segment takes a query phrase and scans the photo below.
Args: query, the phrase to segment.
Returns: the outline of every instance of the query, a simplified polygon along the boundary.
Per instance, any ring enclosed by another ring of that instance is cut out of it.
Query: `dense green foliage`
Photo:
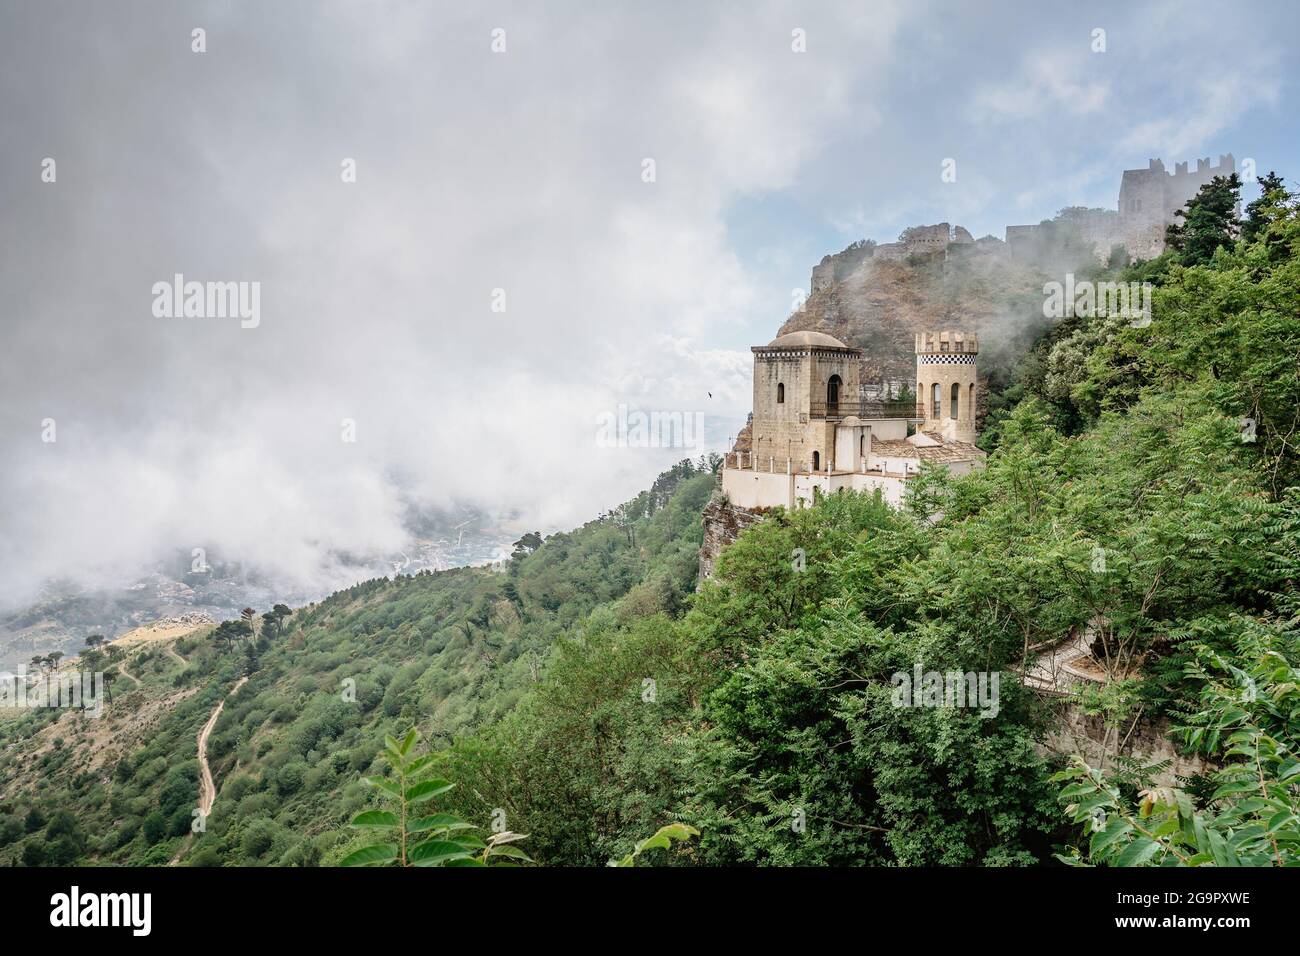
[[[1132,787],[1078,761],[1056,777],[1070,783],[1059,795],[1076,822],[1088,824],[1091,835],[1086,851],[1073,847],[1064,861],[1078,865],[1085,857],[1094,864],[1190,866],[1295,865],[1300,862],[1300,758],[1293,749],[1300,736],[1300,668],[1296,667],[1295,635],[1257,621],[1243,621],[1231,651],[1197,645],[1200,661],[1189,670],[1202,683],[1199,704],[1184,732],[1190,745],[1211,755],[1222,753],[1225,765],[1211,775],[1213,791],[1199,801],[1184,789],[1147,785],[1131,797]]]
[[[347,822],[374,804],[374,794],[360,780],[381,760],[384,734],[401,735],[412,726],[438,747],[509,712],[537,681],[557,640],[597,610],[617,605],[621,617],[677,611],[696,581],[701,510],[713,486],[712,463],[685,461],[660,477],[651,489],[601,519],[519,550],[503,571],[469,568],[365,582],[288,616],[282,606],[263,616],[255,638],[236,622],[165,647],[155,644],[115,654],[114,703],[101,719],[54,710],[0,714],[0,861],[164,864],[178,855],[186,864],[305,865],[338,862],[355,837]],[[246,673],[250,679],[228,699],[208,742],[208,756],[220,789],[211,817],[195,832],[198,795],[197,734],[216,706]],[[68,808],[74,816],[75,834],[44,820],[22,822],[43,808]]]

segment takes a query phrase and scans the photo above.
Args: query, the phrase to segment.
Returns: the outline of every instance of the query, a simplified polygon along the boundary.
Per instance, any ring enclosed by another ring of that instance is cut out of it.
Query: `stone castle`
[[[1209,157],[1198,159],[1194,170],[1185,162],[1178,162],[1170,173],[1161,159],[1149,159],[1147,168],[1123,170],[1115,209],[1073,207],[1062,211],[1061,221],[1075,229],[1103,263],[1116,245],[1123,247],[1131,259],[1150,259],[1164,252],[1165,228],[1176,221],[1175,213],[1215,176],[1230,176],[1237,166],[1233,153],[1221,154],[1217,164],[1211,164]],[[1008,225],[1005,230],[1005,242],[990,235],[975,240],[967,229],[947,223],[908,227],[897,242],[880,244],[859,242],[838,254],[825,256],[812,270],[811,287],[814,293],[842,280],[868,258],[883,262],[984,250],[1001,251],[1030,258],[1045,228],[1043,224]]]
[[[1234,155],[1230,153],[1220,156],[1217,165],[1211,165],[1209,157],[1198,159],[1195,170],[1190,170],[1188,162],[1175,163],[1174,172],[1167,171],[1161,159],[1150,159],[1147,168],[1123,170],[1116,209],[1080,209],[1067,211],[1066,218],[1074,222],[1085,240],[1092,244],[1099,257],[1104,259],[1115,245],[1123,246],[1132,259],[1151,259],[1163,252],[1166,226],[1176,221],[1174,214],[1216,176],[1230,176],[1236,169]],[[1015,250],[1023,243],[1031,242],[1040,226],[1020,225],[1006,227],[1006,239],[1009,249]]]
[[[981,464],[984,454],[975,446],[976,360],[978,345],[975,335],[951,330],[916,334],[916,403],[859,398],[859,367],[863,353],[820,331],[798,331],[779,336],[766,346],[754,346],[753,409],[748,450],[728,453],[721,471],[722,488],[730,504],[741,509],[795,508],[810,505],[816,497],[842,489],[880,491],[887,502],[901,504],[908,479],[927,461],[943,465],[960,475]]]

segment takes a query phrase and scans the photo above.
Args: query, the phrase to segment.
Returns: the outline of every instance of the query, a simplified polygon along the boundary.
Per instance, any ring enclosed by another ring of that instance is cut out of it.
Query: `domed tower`
[[[754,358],[753,390],[752,459],[760,470],[786,471],[787,466],[795,473],[821,472],[830,467],[856,471],[860,460],[846,444],[837,457],[837,428],[847,417],[859,415],[859,364],[862,352],[823,332],[799,331],[781,335],[765,346],[751,347]],[[861,450],[865,454],[865,439],[860,440]]]
[[[917,357],[917,417],[923,419],[922,430],[952,440],[973,443],[976,439],[975,421],[977,336],[973,333],[956,331],[921,332],[915,335],[915,349]]]

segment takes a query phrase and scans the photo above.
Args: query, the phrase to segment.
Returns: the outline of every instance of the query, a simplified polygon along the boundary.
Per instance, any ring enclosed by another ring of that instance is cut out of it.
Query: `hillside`
[[[683,864],[916,865],[1276,865],[1294,862],[1300,847],[1300,806],[1290,780],[1300,769],[1293,747],[1300,733],[1300,496],[1300,462],[1291,443],[1300,415],[1300,214],[1275,179],[1241,226],[1206,210],[1232,210],[1218,181],[1171,252],[1150,263],[1098,270],[1099,277],[1154,284],[1152,323],[1083,315],[1042,331],[1012,369],[990,436],[988,467],[959,479],[928,471],[915,483],[904,512],[849,494],[755,524],[725,550],[684,614],[627,622],[596,614],[559,651],[539,686],[509,717],[455,746],[441,767],[450,779],[470,782],[447,796],[445,804],[470,821],[500,810],[544,863],[599,864],[667,820],[682,819],[702,831],[698,844],[664,858]],[[898,700],[899,677],[911,671],[1001,676],[999,706],[984,710]],[[1075,690],[1043,694],[1022,689],[1019,675],[1082,638],[1091,678]],[[1103,774],[1051,743],[1067,707],[1086,715],[1107,742]],[[1124,750],[1139,725],[1159,727],[1197,771],[1163,784],[1171,763],[1143,763]]]
[[[300,585],[288,592],[265,573],[218,560],[215,554],[200,557],[187,550],[161,556],[155,564],[115,583],[78,584],[68,580],[47,581],[36,601],[0,611],[0,668],[27,662],[34,654],[75,653],[88,634],[98,633],[111,638],[163,618],[199,613],[214,620],[236,614],[246,606],[264,606],[279,600],[299,604],[321,598],[327,589],[307,589]],[[406,574],[484,563],[498,555],[519,532],[514,521],[467,507],[427,510],[407,504],[403,524],[409,536],[401,552],[389,554],[340,554],[332,556],[354,581],[390,571]]]
[[[626,622],[592,616],[520,709],[451,752],[446,774],[474,785],[452,791],[447,803],[469,820],[500,809],[544,862],[593,864],[614,856],[665,820],[682,819],[701,830],[700,841],[671,860],[716,865],[1027,865],[1057,862],[1121,865],[1277,865],[1295,862],[1300,846],[1300,805],[1290,780],[1299,772],[1300,689],[1300,462],[1291,441],[1300,421],[1300,213],[1276,179],[1241,226],[1209,210],[1232,210],[1231,183],[1216,181],[1170,252],[1155,262],[1105,270],[1106,277],[1155,285],[1150,325],[1104,316],[1077,317],[1045,332],[1014,367],[985,468],[958,479],[927,470],[915,483],[902,513],[866,497],[842,494],[749,527],[723,554],[684,615]],[[900,678],[915,668],[934,675],[1001,676],[997,707],[978,709],[899,697]],[[1096,679],[1062,697],[1025,690],[1018,675],[1083,634]],[[1136,761],[1123,749],[1140,723],[1162,723],[1175,746],[1219,766],[1157,785],[1169,765]],[[1084,766],[1073,751],[1048,746],[1065,708],[1078,708],[1103,730],[1105,773]]]
[[[525,535],[506,571],[464,568],[368,581],[294,613],[280,631],[264,623],[258,640],[221,641],[210,627],[172,641],[110,646],[111,702],[100,719],[72,711],[0,711],[0,862],[165,864],[178,854],[183,863],[320,863],[350,814],[365,801],[358,774],[370,766],[386,732],[416,724],[431,740],[443,742],[505,714],[536,680],[555,641],[598,607],[616,605],[624,616],[676,610],[695,580],[700,533],[699,513],[713,486],[712,473],[687,461],[661,476],[651,489],[601,519],[545,540]],[[214,812],[196,841],[187,842],[198,797],[197,734],[215,707],[245,673],[249,682],[230,697],[211,735],[208,754],[219,789]]]

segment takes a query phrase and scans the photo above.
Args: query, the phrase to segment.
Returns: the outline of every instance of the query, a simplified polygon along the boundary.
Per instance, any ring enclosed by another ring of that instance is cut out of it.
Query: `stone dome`
[[[795,331],[779,336],[769,343],[766,348],[824,347],[830,348],[845,349],[850,348],[842,342],[832,336],[825,333],[814,331]]]

